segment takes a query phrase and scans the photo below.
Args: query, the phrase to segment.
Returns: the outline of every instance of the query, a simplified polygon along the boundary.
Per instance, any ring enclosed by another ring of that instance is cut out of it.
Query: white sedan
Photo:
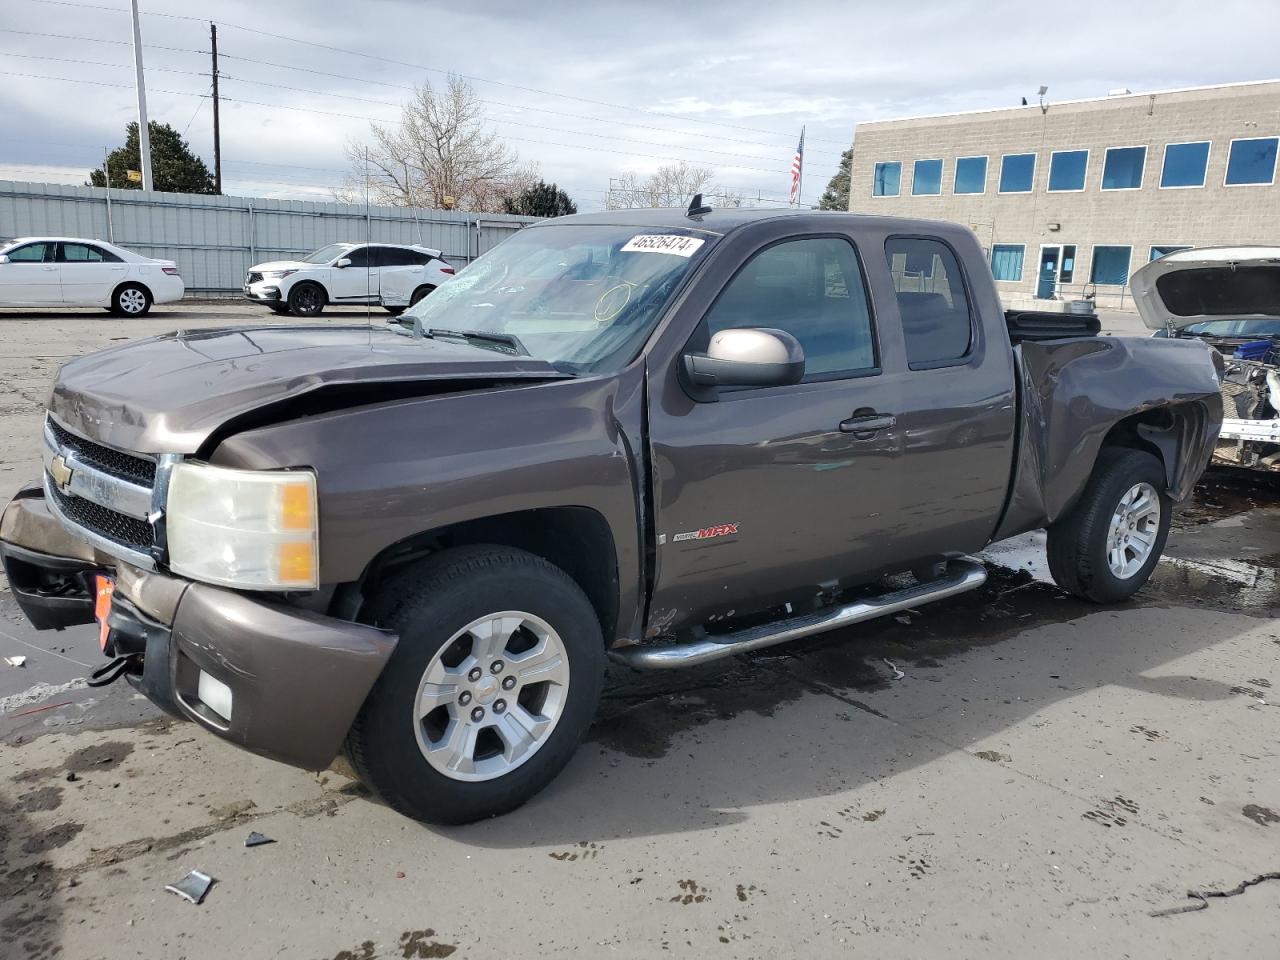
[[[21,238],[0,246],[0,306],[41,307],[78,306],[101,306],[118,315],[137,317],[147,313],[152,304],[177,301],[184,295],[185,286],[174,261],[148,258],[103,241],[72,238]]]

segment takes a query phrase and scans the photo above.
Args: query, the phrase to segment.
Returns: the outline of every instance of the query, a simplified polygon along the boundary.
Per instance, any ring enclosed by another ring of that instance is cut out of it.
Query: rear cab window
[[[973,312],[958,260],[950,247],[939,239],[922,237],[892,237],[886,241],[885,252],[891,274],[901,319],[909,369],[922,370],[964,363],[972,353],[975,339]]]

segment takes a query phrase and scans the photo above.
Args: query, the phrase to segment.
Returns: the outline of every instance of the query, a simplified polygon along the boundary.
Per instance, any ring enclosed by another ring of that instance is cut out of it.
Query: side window
[[[52,262],[52,249],[53,245],[44,243],[32,243],[10,251],[8,255],[11,262],[31,263],[36,262]]]
[[[429,265],[434,259],[431,255],[417,251],[408,251],[412,263],[416,265]]]
[[[383,247],[375,249],[379,250],[379,266],[412,266],[418,263],[418,255],[413,251],[401,248]]]
[[[358,267],[362,268],[372,266],[370,254],[370,248],[366,247],[358,247],[351,250],[344,255],[350,262],[350,267]]]
[[[969,353],[972,345],[971,310],[958,263],[952,250],[940,241],[926,238],[889,238],[885,248],[900,311],[909,367],[915,369],[962,359]]]
[[[802,346],[805,357],[805,380],[831,379],[835,376],[876,368],[876,357],[867,294],[854,248],[847,239],[815,238],[784,242],[761,251],[738,271],[707,314],[708,335],[734,327],[772,327],[791,333]]]
[[[59,262],[75,263],[88,262],[96,263],[103,262],[119,262],[119,258],[99,248],[85,244],[73,243],[61,243],[59,254]]]

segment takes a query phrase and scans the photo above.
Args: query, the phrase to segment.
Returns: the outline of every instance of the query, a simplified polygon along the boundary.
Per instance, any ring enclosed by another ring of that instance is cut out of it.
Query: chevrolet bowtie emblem
[[[74,472],[67,464],[63,456],[57,455],[53,459],[50,465],[49,470],[50,475],[59,488],[64,488],[69,484]]]

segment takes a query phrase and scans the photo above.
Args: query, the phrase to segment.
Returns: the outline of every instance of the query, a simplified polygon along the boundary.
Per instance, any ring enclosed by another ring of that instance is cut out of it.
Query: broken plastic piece
[[[197,905],[200,904],[215,881],[212,877],[199,871],[194,870],[176,884],[166,885],[165,890],[172,892]]]
[[[892,680],[899,680],[905,677],[905,673],[898,669],[894,663],[887,659],[883,659],[883,662],[890,668],[893,673]]]
[[[274,843],[274,839],[268,837],[256,831],[252,831],[244,842],[245,848]]]
[[[6,656],[4,659],[9,666],[16,667],[24,667],[27,659],[25,655],[17,655],[13,656]]]

